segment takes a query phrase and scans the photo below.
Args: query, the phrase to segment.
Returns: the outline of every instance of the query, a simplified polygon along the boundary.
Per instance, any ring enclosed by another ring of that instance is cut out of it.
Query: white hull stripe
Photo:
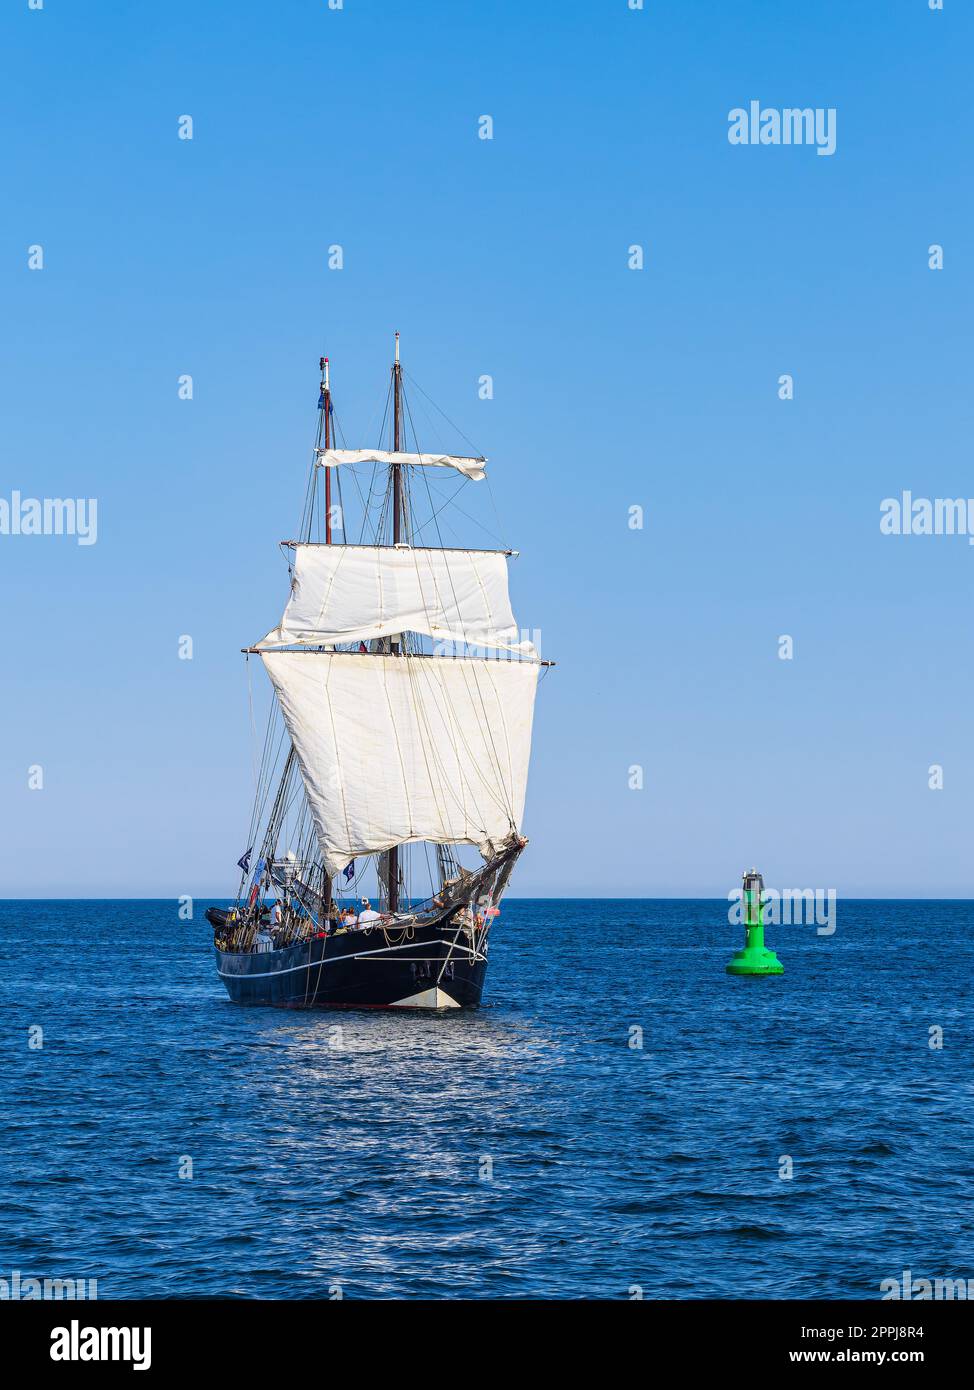
[[[218,968],[218,974],[227,978],[238,979],[252,979],[303,971],[352,960],[356,960],[379,956],[389,959],[389,952],[415,949],[426,944],[412,942],[401,946],[380,948],[375,951],[350,953],[330,959],[323,959],[305,963],[297,966],[265,971],[228,972]],[[467,953],[467,961],[482,961],[487,958],[482,955],[470,952],[470,947],[458,947]],[[441,958],[411,957],[415,961],[432,960],[436,963],[441,963]],[[252,955],[263,953],[246,953]]]

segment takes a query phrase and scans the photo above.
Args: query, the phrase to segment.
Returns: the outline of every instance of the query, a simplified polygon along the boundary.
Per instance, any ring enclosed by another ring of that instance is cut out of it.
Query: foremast
[[[277,788],[259,845],[259,855],[247,906],[252,907],[257,900],[264,885],[271,886],[274,881],[274,863],[278,838],[287,809],[289,786],[298,775],[296,754],[293,744],[289,742],[287,755],[277,781]],[[330,383],[330,364],[327,355],[319,358],[320,375],[315,450],[316,458],[322,449],[331,449],[333,442],[333,407]],[[333,882],[323,864],[310,876],[319,882],[315,885],[305,885],[308,895],[317,908],[320,922],[326,920],[331,907]],[[302,541],[309,544],[315,531],[316,469],[312,467],[309,493],[299,534]],[[333,542],[332,480],[329,470],[324,470],[324,543],[330,546]],[[244,867],[244,862],[249,863],[252,848],[241,862],[242,874],[236,901],[240,903],[250,870]],[[305,905],[310,908],[312,903],[305,898]]]

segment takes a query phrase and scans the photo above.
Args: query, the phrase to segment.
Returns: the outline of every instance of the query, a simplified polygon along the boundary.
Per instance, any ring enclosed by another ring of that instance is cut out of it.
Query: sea
[[[99,1298],[370,1299],[877,1299],[884,1280],[974,1277],[974,1079],[971,1014],[974,902],[838,900],[831,935],[805,924],[767,927],[785,974],[770,978],[732,978],[724,967],[743,939],[723,900],[507,900],[494,928],[483,1007],[470,1013],[294,1012],[230,1004],[217,974],[203,903],[184,921],[177,901],[10,901],[0,904],[0,1021],[3,1067],[0,1101],[0,1278],[96,1279]]]

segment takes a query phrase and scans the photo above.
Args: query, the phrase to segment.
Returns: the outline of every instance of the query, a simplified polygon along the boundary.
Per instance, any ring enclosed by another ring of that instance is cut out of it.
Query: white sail
[[[533,657],[535,649],[529,641],[519,643],[508,592],[507,560],[503,552],[402,547],[315,545],[296,546],[292,591],[280,623],[257,644],[261,649],[291,645],[327,646],[364,641],[409,631],[425,634],[434,639],[507,650]]]
[[[538,662],[333,653],[264,651],[261,657],[274,685],[301,770],[326,870],[334,877],[355,857],[416,841],[474,844],[486,859],[522,826],[534,703],[539,667]]]
[[[451,467],[473,481],[481,481],[486,475],[485,468],[486,458],[424,453],[411,453],[395,451],[318,449],[317,454],[318,465],[328,467],[373,462],[389,465],[395,464],[417,466]]]

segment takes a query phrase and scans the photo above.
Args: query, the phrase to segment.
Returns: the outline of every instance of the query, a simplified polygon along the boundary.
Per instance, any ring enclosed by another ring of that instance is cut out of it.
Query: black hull
[[[356,930],[300,941],[277,951],[239,952],[216,950],[218,971],[232,1002],[293,1008],[354,1009],[394,1008],[445,1009],[476,1007],[480,1003],[486,969],[486,944],[474,952],[465,931],[458,936],[456,925],[435,924],[415,925],[413,939],[402,945],[389,945],[381,931]],[[401,931],[389,934],[396,941]]]

